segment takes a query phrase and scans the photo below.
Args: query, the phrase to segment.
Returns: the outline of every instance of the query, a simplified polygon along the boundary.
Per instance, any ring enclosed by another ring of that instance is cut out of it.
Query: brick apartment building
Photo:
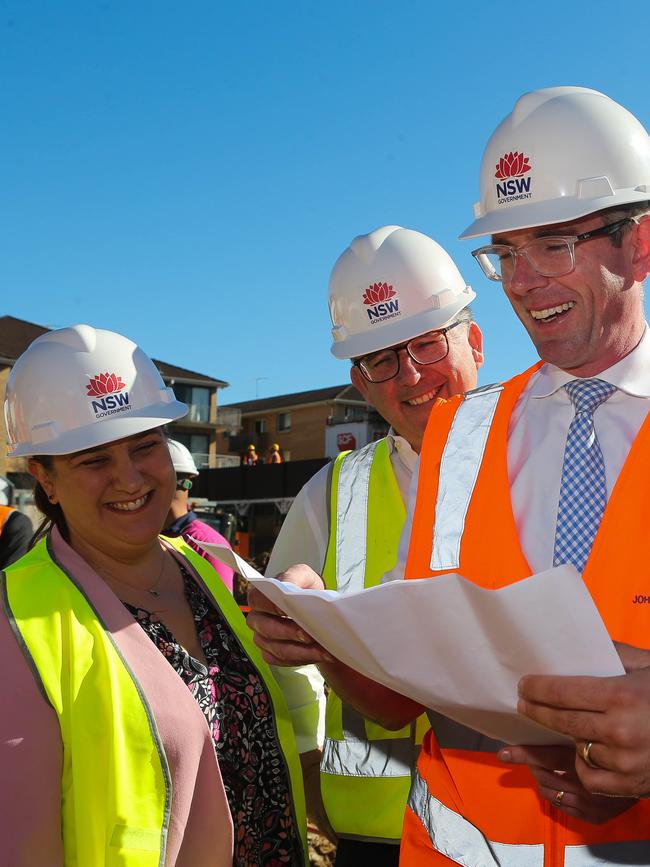
[[[272,444],[278,442],[285,460],[308,460],[335,456],[341,450],[357,448],[384,435],[388,426],[375,410],[369,407],[360,393],[352,385],[348,384],[223,405],[219,410],[220,431],[217,438],[217,449],[220,454],[243,455],[249,444],[254,444],[258,453],[265,459]]]

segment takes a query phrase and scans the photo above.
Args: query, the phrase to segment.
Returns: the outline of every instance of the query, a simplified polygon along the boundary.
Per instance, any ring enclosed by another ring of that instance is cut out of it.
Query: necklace
[[[157,576],[153,584],[148,588],[139,588],[134,586],[111,574],[109,576],[112,580],[137,592],[145,592],[154,598],[158,599],[160,596],[160,591],[157,589],[161,582],[167,561],[167,556],[164,550],[161,548],[162,557],[161,560],[161,566]]]

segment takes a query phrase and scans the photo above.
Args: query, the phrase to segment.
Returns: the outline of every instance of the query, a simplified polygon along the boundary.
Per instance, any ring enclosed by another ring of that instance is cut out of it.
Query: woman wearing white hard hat
[[[18,360],[7,382],[5,414],[11,456],[26,456],[36,481],[36,502],[48,518],[46,532],[31,551],[4,573],[0,641],[3,657],[0,727],[3,863],[14,865],[127,865],[131,867],[205,867],[272,863],[305,865],[304,809],[297,757],[287,710],[268,669],[254,645],[240,611],[213,569],[181,540],[166,542],[158,539],[176,483],[163,426],[188,411],[163,382],[153,363],[135,344],[120,335],[81,325],[43,334]]]

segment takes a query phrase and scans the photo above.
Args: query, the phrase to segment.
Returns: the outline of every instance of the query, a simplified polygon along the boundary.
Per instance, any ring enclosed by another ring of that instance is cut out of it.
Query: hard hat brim
[[[454,303],[438,309],[431,308],[420,313],[377,326],[374,330],[353,335],[344,340],[334,342],[331,347],[331,353],[338,359],[344,360],[363,356],[415,338],[430,331],[444,328],[465,308],[476,298],[476,294],[470,286],[466,286],[462,296]]]
[[[475,220],[459,236],[459,240],[467,240],[483,236],[569,222],[616,206],[646,201],[650,201],[650,192],[627,189],[617,191],[614,195],[610,195],[587,199],[570,196],[559,199],[519,205],[499,212],[491,212]]]
[[[121,413],[112,418],[93,422],[89,425],[56,436],[52,444],[46,440],[41,443],[16,444],[8,453],[8,458],[27,457],[38,455],[65,455],[109,444],[115,441],[162,426],[185,416],[189,411],[187,405],[179,401],[172,401],[164,407],[156,406],[155,414],[147,408],[127,414]]]

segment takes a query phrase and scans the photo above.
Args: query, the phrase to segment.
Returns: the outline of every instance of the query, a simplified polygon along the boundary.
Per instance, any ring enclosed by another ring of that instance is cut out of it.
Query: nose
[[[420,379],[422,375],[420,370],[420,366],[410,356],[405,347],[399,351],[400,365],[398,376],[399,381],[407,385],[415,385]]]
[[[520,253],[515,256],[515,263],[513,272],[509,279],[503,282],[510,291],[522,295],[545,284],[549,279],[541,275],[533,268],[525,254]]]
[[[121,456],[113,462],[113,485],[115,489],[130,494],[136,493],[142,488],[143,482],[143,476],[137,464],[129,453]]]

